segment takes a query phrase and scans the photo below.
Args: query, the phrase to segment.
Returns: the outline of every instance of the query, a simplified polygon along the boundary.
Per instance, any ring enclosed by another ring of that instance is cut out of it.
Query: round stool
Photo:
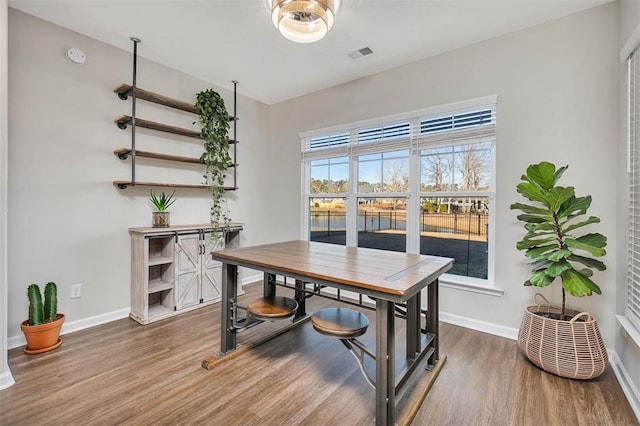
[[[263,297],[252,301],[247,305],[247,309],[250,314],[257,319],[264,321],[268,321],[287,318],[293,315],[299,306],[296,301],[290,298],[279,296],[271,296],[269,297]]]
[[[313,314],[311,321],[315,330],[324,335],[342,339],[354,339],[364,334],[369,324],[368,318],[363,314],[353,309],[341,308],[325,308]]]

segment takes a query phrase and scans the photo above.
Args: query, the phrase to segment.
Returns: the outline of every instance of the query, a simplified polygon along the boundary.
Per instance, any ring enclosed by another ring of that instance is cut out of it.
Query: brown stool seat
[[[264,297],[251,301],[247,306],[248,312],[254,317],[260,320],[272,320],[283,319],[292,316],[298,308],[298,305],[296,301],[290,298],[279,296],[271,296],[269,297]]]
[[[365,333],[369,324],[368,318],[363,314],[353,309],[341,308],[325,308],[315,313],[312,317],[312,324],[315,330],[322,334],[341,339],[354,339]]]

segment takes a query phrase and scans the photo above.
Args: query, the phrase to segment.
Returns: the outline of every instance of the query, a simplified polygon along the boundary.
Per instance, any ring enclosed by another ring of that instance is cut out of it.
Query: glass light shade
[[[323,38],[333,26],[335,18],[335,13],[339,5],[339,0],[271,0],[272,16],[272,20],[274,25],[284,37],[292,41],[300,43],[309,43],[317,41]]]

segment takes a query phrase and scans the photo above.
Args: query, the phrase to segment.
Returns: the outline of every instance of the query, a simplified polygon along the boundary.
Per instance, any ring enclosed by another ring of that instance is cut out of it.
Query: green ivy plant
[[[204,140],[204,152],[201,157],[205,165],[204,183],[210,187],[212,198],[212,204],[210,212],[210,222],[216,229],[220,227],[221,231],[214,231],[213,236],[214,240],[222,240],[231,221],[229,212],[226,202],[224,185],[226,170],[233,164],[229,151],[229,142],[228,138],[229,128],[229,116],[223,99],[217,92],[211,89],[207,89],[197,94],[196,106],[199,110],[199,118],[198,123],[201,128],[201,135]]]
[[[593,293],[601,294],[601,288],[590,278],[593,274],[592,269],[602,271],[607,268],[603,262],[593,258],[605,256],[606,237],[599,233],[587,233],[583,235],[577,235],[579,229],[591,224],[599,223],[600,219],[594,216],[583,217],[592,203],[592,196],[576,197],[574,187],[567,187],[556,185],[568,166],[558,168],[548,161],[528,166],[526,174],[521,177],[522,182],[517,185],[517,192],[535,204],[513,203],[510,208],[524,212],[516,217],[522,221],[527,232],[515,247],[519,250],[525,250],[532,270],[524,286],[546,287],[560,277],[562,284],[562,309],[560,319],[565,320],[566,292],[574,296],[589,296]]]

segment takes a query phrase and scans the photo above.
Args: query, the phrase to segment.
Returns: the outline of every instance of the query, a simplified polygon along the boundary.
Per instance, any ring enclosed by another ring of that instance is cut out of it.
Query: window
[[[640,70],[637,63],[637,49],[629,58],[629,165],[629,195],[630,199],[629,210],[629,233],[627,303],[625,315],[635,328],[640,330],[640,92]]]
[[[486,140],[470,144],[457,144],[436,148],[427,148],[420,151],[421,180],[420,185],[420,223],[421,229],[420,254],[440,255],[457,259],[450,273],[476,278],[488,279],[488,252],[489,200],[492,194],[491,190],[493,137]]]
[[[492,280],[491,207],[494,196],[495,154],[495,96],[456,104],[312,132],[301,134],[303,182],[306,200],[303,215],[307,220],[303,227],[303,238],[337,244],[452,257],[456,260],[450,274],[465,279]]]
[[[386,152],[359,156],[357,160],[358,164],[358,192],[363,193],[381,193],[408,192],[409,188],[409,150]]]
[[[339,194],[348,192],[349,176],[349,161],[348,157],[341,157],[339,158],[331,158],[315,160],[310,162],[310,192],[314,194],[328,194],[332,193]]]

